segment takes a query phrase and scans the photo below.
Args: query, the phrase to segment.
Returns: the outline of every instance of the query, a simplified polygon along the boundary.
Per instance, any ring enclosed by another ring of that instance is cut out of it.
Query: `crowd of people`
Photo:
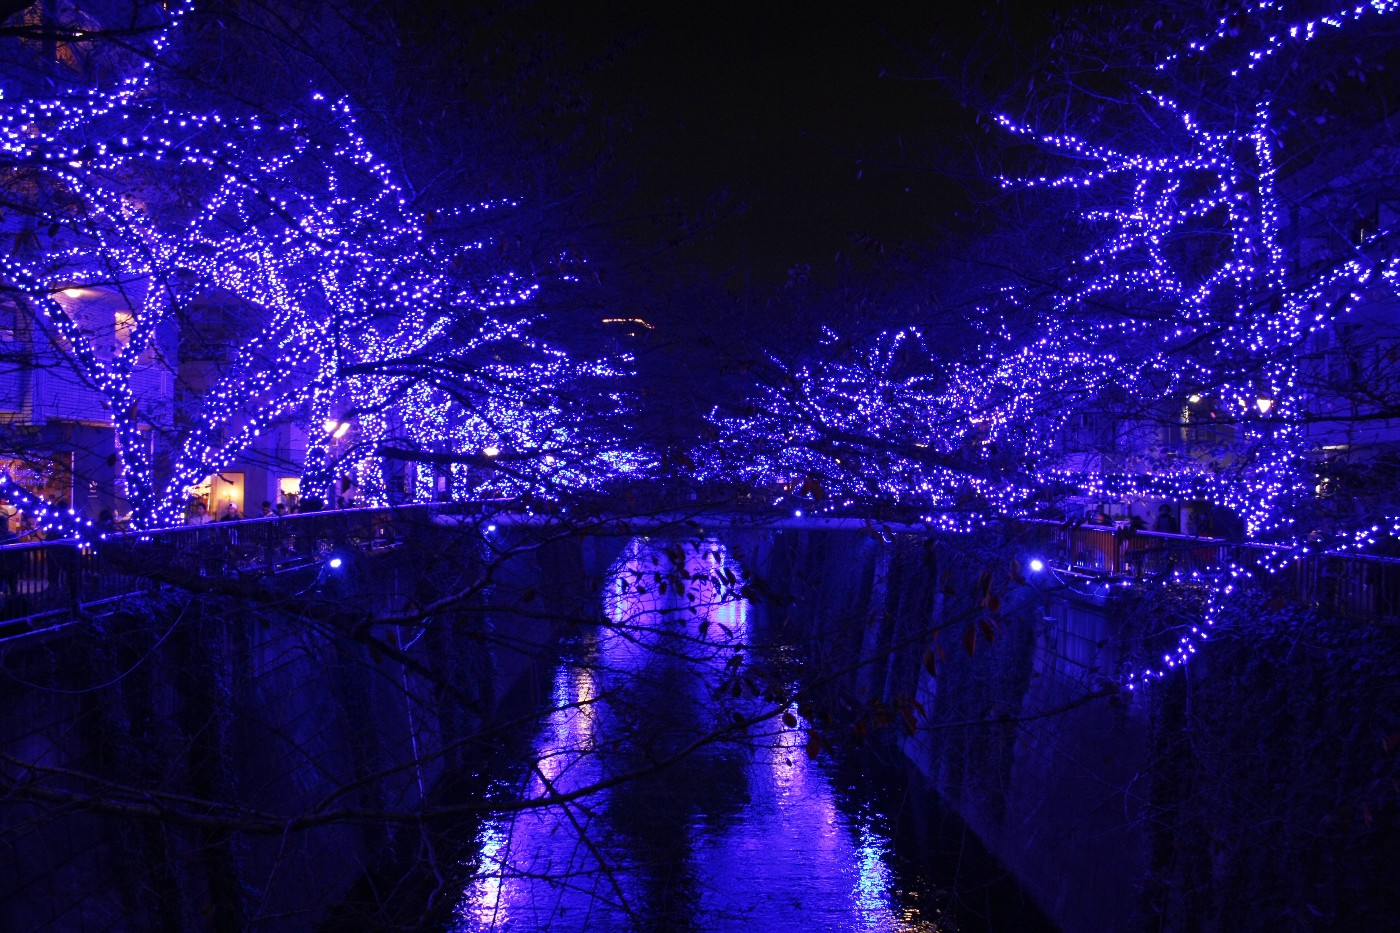
[[[1150,530],[1161,533],[1179,533],[1180,528],[1178,519],[1172,513],[1171,506],[1163,502],[1158,509],[1158,513],[1152,525]],[[1088,518],[1088,524],[1098,526],[1116,526],[1117,522],[1112,518],[1100,507]],[[1149,530],[1146,519],[1134,513],[1130,513],[1126,523],[1134,530]]]
[[[185,525],[201,525],[215,522],[238,521],[247,518],[275,518],[298,513],[322,510],[322,503],[309,501],[278,501],[275,505],[269,500],[262,501],[256,515],[242,513],[235,501],[229,500],[212,512],[203,496],[191,498],[184,520]],[[5,498],[0,497],[0,543],[12,544],[53,539],[56,534],[52,531],[45,532],[31,514],[21,511]],[[104,508],[99,513],[93,524],[100,532],[110,533],[124,530],[112,509]],[[343,496],[337,496],[333,507],[339,509],[358,507],[360,503]],[[60,511],[68,508],[66,501],[55,498],[50,504],[51,509]]]
[[[196,525],[205,524],[217,521],[237,521],[247,517],[267,518],[287,515],[292,511],[286,503],[280,502],[274,507],[270,501],[265,500],[261,503],[260,512],[257,516],[246,516],[240,513],[236,504],[230,499],[217,515],[211,514],[203,498],[196,498],[191,502],[185,524]]]
[[[1110,515],[1103,504],[1077,515],[1065,516],[1071,520],[1077,520],[1088,526],[1096,526],[1120,530],[1145,531],[1168,534],[1184,534],[1196,537],[1229,537],[1242,535],[1242,526],[1237,517],[1227,509],[1198,501],[1175,505],[1165,502],[1158,504],[1156,516],[1138,514],[1129,506],[1123,515]]]
[[[41,527],[34,515],[20,510],[6,498],[0,497],[0,543],[12,544],[41,541],[64,537],[61,533],[51,529],[47,531]],[[49,501],[48,506],[51,511],[59,512],[68,510],[68,502],[56,496]]]
[[[222,507],[211,512],[203,496],[192,499],[188,508],[185,525],[200,525],[216,522],[237,521],[249,518],[268,518],[281,517],[291,514],[322,511],[325,506],[321,501],[307,498],[280,501],[275,504],[268,500],[262,501],[257,515],[242,514],[235,502],[230,499]],[[336,509],[356,508],[362,504],[357,500],[345,495],[337,496],[332,507]]]

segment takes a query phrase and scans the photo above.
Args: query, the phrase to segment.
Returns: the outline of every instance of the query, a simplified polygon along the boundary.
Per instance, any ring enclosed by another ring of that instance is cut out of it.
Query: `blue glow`
[[[1036,147],[1055,170],[1002,180],[1006,188],[1078,194],[1067,224],[1086,232],[1091,245],[1064,264],[1050,288],[1009,286],[991,292],[973,322],[982,336],[978,346],[957,360],[940,357],[917,326],[888,331],[863,344],[826,329],[819,344],[790,359],[769,358],[768,371],[738,416],[716,409],[709,418],[719,440],[695,450],[698,474],[747,482],[783,505],[796,499],[906,507],[938,531],[974,532],[1004,518],[1037,518],[1052,503],[1173,504],[1240,522],[1243,537],[1276,546],[1272,556],[1208,580],[1193,575],[1187,582],[1210,592],[1200,639],[1243,581],[1276,573],[1309,553],[1357,553],[1400,535],[1396,518],[1358,528],[1317,527],[1306,512],[1315,505],[1317,375],[1306,360],[1365,305],[1384,308],[1400,299],[1400,256],[1392,230],[1368,231],[1364,242],[1305,259],[1297,254],[1304,232],[1290,213],[1332,216],[1338,208],[1316,189],[1294,190],[1277,176],[1291,122],[1331,119],[1270,98],[1319,35],[1335,36],[1328,53],[1336,54],[1347,33],[1400,13],[1399,0],[1375,0],[1303,23],[1277,0],[1258,0],[1243,31],[1233,15],[1204,25],[1204,36],[1164,56],[1156,81],[1126,103],[1121,125],[1111,113],[1086,125],[1086,133],[1049,132],[1008,114],[993,118],[1013,142]],[[1253,101],[1249,108],[1195,109],[1173,96],[1177,81],[1197,81],[1208,57],[1230,100]],[[1334,169],[1349,190],[1386,177],[1373,156]],[[1168,657],[1165,667],[1179,667],[1195,650],[1190,638]],[[1379,133],[1367,145],[1388,153],[1389,140]],[[1093,421],[1101,416],[1107,440],[1095,439]],[[1127,679],[1161,676],[1154,670],[1126,674]]]
[[[677,890],[696,929],[769,931],[816,929],[885,933],[946,928],[938,907],[908,894],[895,870],[888,818],[872,806],[852,806],[850,787],[828,754],[812,760],[805,751],[809,723],[792,728],[775,719],[754,726],[737,754],[723,743],[708,745],[673,767],[725,792],[686,796],[684,801],[649,812],[646,820],[660,825],[676,862],[662,864],[666,891]],[[709,727],[719,685],[742,666],[751,649],[748,603],[734,596],[726,568],[742,580],[741,568],[717,540],[678,542],[670,549],[635,538],[610,569],[602,595],[609,618],[623,623],[582,633],[578,655],[555,670],[551,710],[535,736],[533,762],[512,784],[536,799],[574,792],[617,774],[619,731],[638,690],[654,705],[649,715],[666,731]],[[653,852],[638,858],[638,824],[625,834],[613,828],[633,803],[626,790],[608,787],[591,794],[571,815],[560,807],[529,808],[488,820],[477,834],[473,873],[455,906],[452,928],[457,933],[507,929],[576,931],[651,928],[658,867]],[[752,697],[733,698],[725,715],[761,709],[765,701]],[[675,574],[684,591],[652,587],[657,575]],[[630,920],[618,903],[625,900],[638,915]]]
[[[435,499],[434,469],[401,453],[472,453],[488,449],[513,462],[499,474],[453,465],[452,496],[465,499],[479,489],[537,493],[584,486],[651,462],[622,443],[593,416],[626,412],[629,357],[578,361],[540,338],[528,309],[547,281],[507,267],[486,239],[454,240],[455,220],[516,206],[510,198],[465,205],[420,205],[409,197],[394,167],[371,151],[350,102],[312,92],[304,117],[269,120],[237,103],[182,96],[182,80],[165,81],[169,43],[190,7],[177,1],[131,72],[43,97],[0,101],[0,156],[22,160],[35,179],[31,204],[20,194],[5,210],[26,216],[37,233],[28,247],[0,255],[0,275],[23,308],[32,308],[47,350],[95,392],[90,420],[109,420],[117,441],[115,483],[135,528],[182,521],[193,486],[238,464],[261,443],[306,452],[296,469],[303,498],[333,501],[330,484],[350,476],[367,504],[386,505],[390,489],[406,488],[410,500]],[[151,379],[180,327],[223,315],[252,323],[174,418],[173,379]],[[164,430],[170,467],[157,473],[150,443],[153,421]],[[43,523],[67,523],[40,506],[24,510]],[[55,191],[66,205],[61,216],[51,210]],[[560,264],[576,270],[583,261],[570,255]]]

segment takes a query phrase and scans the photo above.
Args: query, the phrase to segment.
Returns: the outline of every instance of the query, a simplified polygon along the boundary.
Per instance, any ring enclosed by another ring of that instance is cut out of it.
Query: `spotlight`
[[[1039,573],[1045,569],[1045,564],[1040,558],[1033,558],[1029,563],[1029,569],[1034,573]]]
[[[327,563],[331,569],[338,569],[343,565],[343,560],[339,557],[331,557]]]

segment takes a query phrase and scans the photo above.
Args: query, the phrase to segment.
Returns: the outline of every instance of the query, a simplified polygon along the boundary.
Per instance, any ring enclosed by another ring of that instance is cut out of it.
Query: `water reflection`
[[[934,913],[898,891],[890,860],[891,842],[881,815],[838,794],[829,762],[806,757],[804,732],[771,720],[727,741],[692,745],[756,701],[735,685],[750,644],[750,605],[737,595],[743,576],[718,541],[648,542],[637,539],[613,568],[603,597],[609,623],[588,634],[555,673],[552,708],[534,743],[534,761],[506,795],[536,801],[567,800],[492,820],[478,833],[475,875],[457,905],[455,930],[704,930],[933,931],[945,929]]]

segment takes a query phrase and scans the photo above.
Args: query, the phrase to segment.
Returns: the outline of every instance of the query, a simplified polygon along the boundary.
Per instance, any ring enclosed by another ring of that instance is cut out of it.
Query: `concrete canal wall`
[[[1286,606],[1209,645],[1183,674],[1136,696],[1096,696],[1124,659],[1144,653],[1143,631],[1170,624],[1180,604],[1103,610],[1065,599],[1015,570],[1016,541],[942,542],[919,535],[853,531],[730,529],[715,532],[752,583],[762,620],[778,638],[803,645],[826,687],[803,713],[833,742],[891,741],[1068,933],[1144,930],[1393,929],[1399,906],[1390,872],[1400,853],[1400,636],[1387,619],[1324,619]],[[0,801],[0,929],[284,930],[349,928],[395,897],[373,883],[423,859],[427,828],[386,818],[460,787],[485,753],[470,737],[510,695],[518,705],[547,696],[554,646],[573,624],[595,620],[604,578],[631,535],[553,536],[537,528],[459,529],[428,526],[396,547],[353,559],[337,577],[306,570],[279,580],[277,599],[241,599],[235,590],[145,598],[58,631],[0,644],[0,764],[17,792]],[[429,612],[429,625],[382,626],[354,608],[371,605]],[[404,884],[398,899],[420,904],[431,888]],[[199,806],[199,799],[232,800],[239,809]],[[434,611],[452,593],[466,601]]]
[[[870,724],[869,739],[885,724],[922,780],[936,789],[1056,923],[1071,931],[1125,930],[1137,910],[1136,894],[1148,870],[1148,845],[1142,822],[1145,789],[1134,782],[1148,762],[1148,731],[1146,705],[1097,701],[1034,720],[1013,724],[1012,717],[1061,708],[1092,690],[1117,653],[1120,628],[1102,614],[1054,599],[1007,577],[998,548],[982,554],[958,552],[922,537],[782,532],[776,537],[766,573],[791,592],[790,624],[801,628],[819,668],[837,671],[857,657],[866,661],[843,677],[848,707],[869,712],[855,721]],[[989,565],[997,570],[986,593],[977,584]],[[982,605],[990,593],[999,603],[994,616]]]
[[[806,638],[819,670],[840,673],[839,715],[864,726],[885,724],[915,768],[966,821],[1057,924],[1070,933],[1129,931],[1397,929],[1400,904],[1392,873],[1400,858],[1400,628],[1394,617],[1329,613],[1268,594],[1247,605],[1186,667],[1150,689],[1093,699],[1128,658],[1141,665],[1197,618],[1189,591],[1094,607],[1012,569],[1028,555],[1014,540],[934,541],[915,535],[875,534],[783,531],[771,540],[768,559],[754,563],[787,598],[775,615]]]
[[[357,903],[392,899],[369,882],[422,858],[424,828],[375,814],[410,813],[450,775],[468,774],[483,750],[461,739],[477,731],[508,692],[536,689],[533,672],[554,643],[556,632],[597,591],[585,568],[587,547],[577,539],[529,541],[508,530],[491,536],[429,527],[396,548],[348,558],[334,575],[316,567],[274,580],[275,598],[241,599],[234,585],[204,596],[176,591],[127,602],[114,611],[0,645],[0,745],[7,780],[44,789],[0,801],[0,930],[303,930],[327,923],[355,929]],[[468,603],[434,614],[426,625],[376,626],[355,607],[394,605],[410,612],[465,589]],[[235,807],[207,807],[193,800],[229,800]],[[493,558],[524,543],[525,549],[501,562]],[[346,821],[326,818],[347,811],[364,815]],[[401,891],[410,902],[428,889]]]

